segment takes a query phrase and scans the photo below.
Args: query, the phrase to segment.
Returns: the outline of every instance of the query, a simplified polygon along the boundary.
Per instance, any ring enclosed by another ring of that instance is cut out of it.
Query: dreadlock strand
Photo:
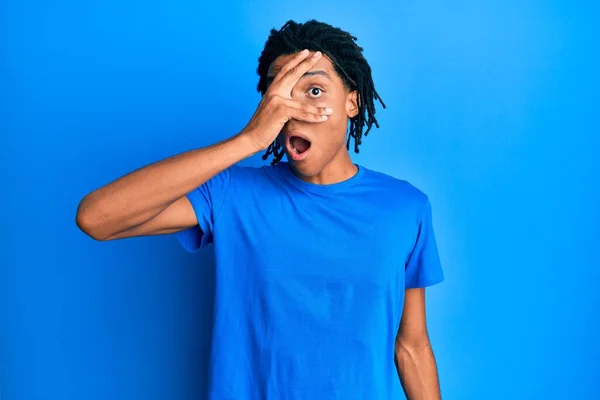
[[[328,56],[348,91],[358,91],[358,114],[351,118],[347,135],[346,147],[350,151],[350,141],[354,138],[354,151],[358,154],[363,136],[367,136],[373,126],[380,128],[375,115],[375,101],[379,101],[384,109],[386,106],[375,89],[371,73],[371,69],[363,54],[363,48],[357,44],[357,37],[336,27],[312,19],[304,23],[298,23],[291,20],[287,21],[279,30],[271,29],[269,37],[259,58],[259,64],[257,68],[259,79],[257,90],[264,95],[267,89],[267,76],[268,70],[273,61],[279,56],[296,53],[306,48],[314,51],[318,51]],[[273,155],[272,165],[277,164],[285,154],[284,148],[275,140],[267,149],[262,158],[266,160],[269,156]]]

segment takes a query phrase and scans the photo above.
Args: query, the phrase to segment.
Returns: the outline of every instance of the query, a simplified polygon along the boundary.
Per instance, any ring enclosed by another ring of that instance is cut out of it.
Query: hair
[[[358,114],[350,119],[350,126],[346,146],[350,150],[350,140],[354,137],[354,151],[358,154],[363,135],[367,136],[373,125],[380,128],[375,116],[375,100],[379,100],[382,106],[387,108],[374,88],[370,66],[362,54],[363,48],[356,43],[357,38],[349,33],[331,25],[311,19],[305,23],[297,23],[292,20],[287,21],[280,30],[272,29],[260,56],[257,71],[260,78],[256,89],[263,95],[267,92],[267,76],[268,70],[273,61],[279,56],[297,53],[305,49],[319,51],[330,58],[337,73],[341,78],[346,89],[358,92],[357,100],[359,109]],[[281,145],[275,140],[268,148],[262,158],[265,160],[273,153],[274,159],[271,164],[275,166],[283,157],[284,151]],[[363,134],[363,129],[366,124],[367,128]]]

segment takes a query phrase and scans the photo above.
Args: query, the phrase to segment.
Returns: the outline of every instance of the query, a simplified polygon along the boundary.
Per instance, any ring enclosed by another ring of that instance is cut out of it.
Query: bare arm
[[[85,196],[79,205],[76,218],[77,225],[86,233],[97,240],[108,240],[117,238],[174,232],[197,224],[194,212],[185,195],[223,170],[255,153],[259,150],[250,140],[248,136],[240,134],[212,146],[183,153],[165,159],[136,170],[100,188]]]
[[[208,147],[179,154],[136,170],[86,195],[78,206],[76,220],[77,226],[90,236],[98,240],[107,240],[126,237],[170,233],[198,224],[192,207],[185,195],[230,166],[266,148],[274,141],[285,124],[291,119],[315,123],[323,122],[332,111],[291,99],[291,91],[300,78],[318,61],[319,57],[308,57],[310,52],[303,52],[290,59],[277,75],[262,99],[256,111],[242,132],[228,139]]]
[[[441,396],[436,363],[427,332],[425,308],[425,288],[415,288],[406,290],[403,314],[396,340],[395,355],[395,360],[400,381],[408,400],[440,400]]]

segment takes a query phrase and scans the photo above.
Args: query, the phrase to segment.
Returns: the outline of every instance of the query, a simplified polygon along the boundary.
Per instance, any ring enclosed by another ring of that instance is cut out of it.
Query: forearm
[[[441,399],[437,368],[433,352],[429,340],[420,345],[408,345],[400,343],[396,344],[395,360],[399,378],[406,396],[408,400],[437,400]]]
[[[86,233],[98,239],[103,239],[113,234],[130,228],[151,219],[175,201],[207,181],[220,172],[234,164],[256,153],[258,149],[246,136],[240,134],[211,146],[182,153],[159,161],[136,170],[86,195],[80,203],[77,212],[77,223]]]

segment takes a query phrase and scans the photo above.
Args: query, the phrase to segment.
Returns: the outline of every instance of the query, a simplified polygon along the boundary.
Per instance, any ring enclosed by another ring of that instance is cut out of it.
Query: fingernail
[[[319,51],[318,51],[314,53],[313,56],[315,58],[317,58],[321,56],[321,52]]]
[[[331,107],[327,107],[326,109],[325,107],[325,112],[329,114],[330,114],[334,111],[333,110]]]
[[[301,51],[301,54],[304,55],[308,54],[309,50],[307,49],[305,49]]]
[[[328,116],[327,115],[323,115],[320,117],[324,120],[327,120],[328,118]]]

